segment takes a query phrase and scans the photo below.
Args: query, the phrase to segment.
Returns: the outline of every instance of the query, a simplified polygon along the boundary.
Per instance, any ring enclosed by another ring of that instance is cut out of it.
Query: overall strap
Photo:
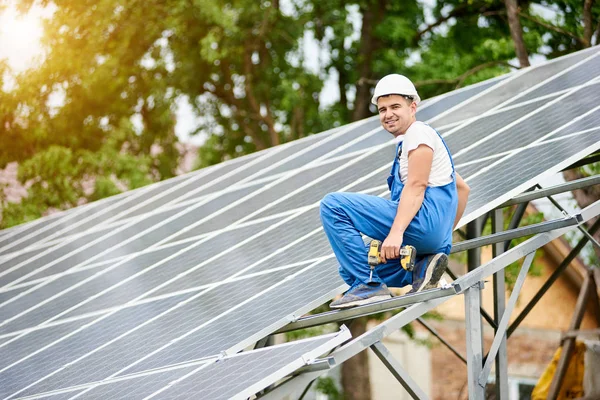
[[[432,128],[436,133],[438,135],[447,151],[451,163],[452,169],[452,173],[453,179],[455,174],[455,169],[453,159],[449,149],[447,145],[442,137],[436,129]]]
[[[402,179],[400,173],[401,168],[400,167],[400,158],[402,151],[403,140],[399,142],[396,148],[396,154],[394,163],[397,164],[397,173],[400,180]]]

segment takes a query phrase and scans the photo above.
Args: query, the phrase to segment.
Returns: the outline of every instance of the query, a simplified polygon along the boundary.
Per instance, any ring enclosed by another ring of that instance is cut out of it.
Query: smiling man
[[[346,308],[392,298],[388,287],[401,287],[412,284],[412,293],[436,287],[447,266],[447,256],[451,248],[452,230],[464,212],[470,188],[455,171],[451,155],[444,141],[436,131],[425,123],[416,120],[417,108],[420,98],[412,82],[404,76],[392,73],[381,79],[375,87],[372,103],[377,106],[382,127],[401,140],[397,145],[390,175],[387,180],[391,195],[390,200],[370,195],[340,192],[328,194],[321,202],[321,219],[328,238],[339,263],[339,274],[350,287],[343,297],[331,303],[330,308]],[[382,262],[371,275],[367,261],[368,248],[364,243],[361,234],[382,241],[381,254]],[[412,273],[400,267],[399,252],[402,245],[413,245],[417,251],[417,261]]]

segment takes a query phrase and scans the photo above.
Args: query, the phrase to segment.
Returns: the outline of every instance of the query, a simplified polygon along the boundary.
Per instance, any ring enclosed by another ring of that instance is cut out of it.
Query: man
[[[391,200],[375,196],[355,193],[330,193],[321,201],[321,219],[326,233],[340,265],[339,270],[341,276],[350,287],[342,298],[331,303],[330,308],[346,308],[392,298],[387,286],[400,287],[412,284],[411,293],[436,287],[447,266],[447,256],[451,248],[452,232],[464,211],[470,188],[455,171],[451,156],[447,147],[439,134],[425,123],[416,121],[416,112],[420,98],[412,82],[402,75],[392,74],[381,79],[375,87],[372,103],[377,106],[382,127],[396,137],[404,135],[397,147],[390,175],[387,180],[391,195]],[[364,244],[361,234],[382,241],[381,254],[382,262],[371,275],[367,262],[368,247]],[[415,246],[417,253],[417,262],[412,273],[404,270],[399,263],[399,251],[403,244]]]

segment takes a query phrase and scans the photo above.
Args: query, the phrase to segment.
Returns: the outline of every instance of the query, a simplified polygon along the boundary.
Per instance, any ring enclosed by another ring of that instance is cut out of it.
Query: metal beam
[[[482,348],[483,344],[482,339],[482,326],[481,315],[479,311],[481,305],[480,292],[482,288],[479,282],[466,290],[464,295],[465,299],[466,346],[467,350],[467,358],[468,362],[467,366],[468,374],[468,391],[470,400],[484,400],[485,396],[485,383],[482,387],[479,383],[478,379],[482,371],[483,359]]]
[[[525,213],[528,203],[522,203],[517,206],[512,216],[511,220],[507,229],[508,231],[516,229],[519,225]],[[512,240],[507,240],[504,244],[504,251],[507,251],[510,247]]]
[[[420,316],[448,300],[448,296],[414,304],[367,332],[344,345],[330,354],[338,365],[379,341],[391,333],[396,331]],[[535,236],[521,243],[500,256],[459,278],[452,285],[457,293],[466,291],[474,285],[512,263],[568,232],[570,228],[561,228]],[[291,393],[303,390],[307,384],[319,376],[321,372],[312,372],[289,379],[264,396],[265,399],[280,399]],[[582,210],[582,215],[586,221],[600,214],[600,200]],[[471,303],[475,303],[475,307],[469,306],[475,320],[479,310],[479,293],[471,293]],[[479,372],[483,368],[480,357],[479,362]],[[476,336],[481,340],[480,331]],[[473,292],[479,292],[479,290],[473,290]],[[474,364],[472,359],[468,359]],[[477,375],[472,378],[477,379]]]
[[[509,393],[508,382],[508,371],[506,327],[502,328],[500,325],[501,320],[506,316],[505,307],[506,302],[505,287],[505,271],[502,269],[493,275],[494,319],[496,324],[495,333],[495,337],[499,339],[498,344],[497,355],[490,352],[486,361],[486,365],[491,369],[491,362],[495,357],[495,376],[496,380],[495,391],[497,400],[508,400]],[[504,225],[502,209],[497,209],[492,212],[492,232],[497,233],[502,231]],[[492,250],[494,258],[500,256],[504,251],[506,243],[499,242],[493,245]],[[511,222],[518,224],[521,216],[515,214]],[[489,370],[484,379],[487,380]],[[507,311],[509,316],[511,311]]]
[[[413,399],[421,400],[422,399],[428,399],[428,397],[418,385],[402,367],[398,361],[393,357],[388,349],[380,342],[377,342],[370,346],[372,350],[388,369],[392,374],[401,384]]]
[[[516,196],[512,199],[498,206],[498,208],[502,208],[518,204],[523,203],[553,195],[575,190],[595,185],[600,183],[600,175],[593,176],[571,181],[561,184],[526,193]]]
[[[300,318],[296,321],[289,324],[275,332],[274,334],[312,327],[329,323],[346,321],[360,317],[397,309],[433,299],[451,296],[456,294],[455,288],[452,287],[448,288],[444,288],[429,290],[413,294],[409,294],[367,305],[341,310],[336,310]]]
[[[462,361],[466,364],[467,364],[467,360],[466,359],[463,355],[458,352],[459,351],[448,342],[432,327],[423,320],[423,318],[417,318],[417,322],[418,322],[433,335],[443,344],[454,354]]]
[[[600,249],[600,243],[591,235],[586,231],[584,227],[580,225],[579,227],[578,225],[578,230],[587,237],[594,246],[598,249]],[[548,196],[549,201],[566,216],[568,216],[569,215],[567,211],[551,196]],[[600,178],[600,174],[598,177]]]
[[[577,214],[573,216],[534,224],[509,231],[502,232],[453,244],[451,253],[454,253],[493,244],[499,242],[536,234],[566,227],[578,225],[581,220],[581,216]]]
[[[491,327],[495,329],[497,325],[496,324],[493,318],[482,307],[480,310],[482,316]],[[449,269],[447,269],[446,272],[453,280],[457,280],[459,278]]]
[[[587,237],[583,237],[571,251],[559,266],[552,274],[544,284],[512,323],[507,332],[507,336],[510,337],[514,331],[526,317],[562,273],[581,251],[588,241]],[[599,217],[589,230],[592,235],[600,228],[600,219]]]
[[[468,249],[467,256],[467,271],[471,271],[478,267],[481,263],[481,252],[479,246],[475,246]],[[477,218],[467,224],[466,233],[467,231],[467,241],[459,242],[459,243],[469,243],[479,237],[480,237],[482,229],[481,224],[481,219]],[[455,252],[455,244],[452,247],[452,252]]]
[[[563,332],[561,336],[561,341],[563,341],[568,338],[579,337],[577,336],[594,335],[600,335],[600,328],[596,328],[598,329],[580,330],[571,330]]]
[[[562,171],[568,170],[576,168],[583,166],[588,165],[595,162],[600,161],[600,152],[595,152],[580,160],[563,169]]]
[[[316,360],[302,367],[295,371],[295,374],[298,374],[318,371],[329,370],[335,366],[335,361],[330,357],[320,359]]]
[[[479,384],[485,387],[486,382],[492,367],[492,361],[497,355],[500,356],[502,351],[506,361],[506,332],[512,312],[513,311],[533,260],[536,252],[532,252],[525,258],[507,306],[498,325],[498,328],[492,344],[487,356],[485,364],[479,378]],[[502,392],[503,398],[508,398],[508,379],[506,379],[506,392]],[[506,363],[504,373],[507,373],[507,365]],[[498,380],[495,385],[498,387]],[[498,368],[498,363],[495,367]]]

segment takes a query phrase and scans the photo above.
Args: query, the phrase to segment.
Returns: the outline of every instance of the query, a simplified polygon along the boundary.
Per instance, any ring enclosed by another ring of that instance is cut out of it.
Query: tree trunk
[[[340,94],[340,101],[341,109],[343,113],[341,116],[342,120],[344,123],[348,122],[349,114],[348,109],[349,105],[346,90],[347,90],[347,86],[350,82],[350,79],[348,77],[348,72],[344,68],[344,64],[342,63],[340,68],[336,68],[338,72],[339,77],[338,78],[338,86]],[[345,54],[341,57],[340,57],[343,61]]]
[[[583,208],[588,206],[599,199],[600,199],[600,186],[593,186],[573,191],[572,194],[577,203],[580,208]],[[565,180],[569,181],[586,177],[579,169],[565,170],[563,173]],[[596,240],[600,241],[600,231],[597,231],[593,236]],[[595,222],[598,217],[596,217],[588,222],[588,226],[590,226]],[[594,247],[597,256],[600,260],[600,250]]]
[[[355,121],[366,118],[372,115],[369,109],[371,95],[371,86],[369,82],[374,80],[372,68],[374,53],[380,48],[381,44],[380,40],[375,37],[374,33],[375,29],[383,19],[386,6],[386,0],[376,0],[367,2],[361,8],[361,12],[363,17],[359,50],[357,61],[357,67],[359,79],[356,85],[356,96],[354,102],[354,108],[351,121]]]
[[[584,31],[584,43],[585,47],[590,47],[592,38],[594,31],[594,25],[593,27],[594,22],[593,18],[592,13],[593,0],[585,0],[584,3],[583,13]]]
[[[518,7],[517,0],[505,0],[505,4],[507,11],[508,21],[511,34],[515,47],[516,54],[519,61],[521,69],[522,68],[529,66],[528,54],[524,42],[522,29],[518,14]]]
[[[368,350],[365,350],[344,362],[341,367],[342,383],[344,399],[349,400],[371,400],[371,389],[368,362]],[[362,317],[354,320],[350,325],[349,328],[353,338],[356,338],[366,332],[368,317]]]

